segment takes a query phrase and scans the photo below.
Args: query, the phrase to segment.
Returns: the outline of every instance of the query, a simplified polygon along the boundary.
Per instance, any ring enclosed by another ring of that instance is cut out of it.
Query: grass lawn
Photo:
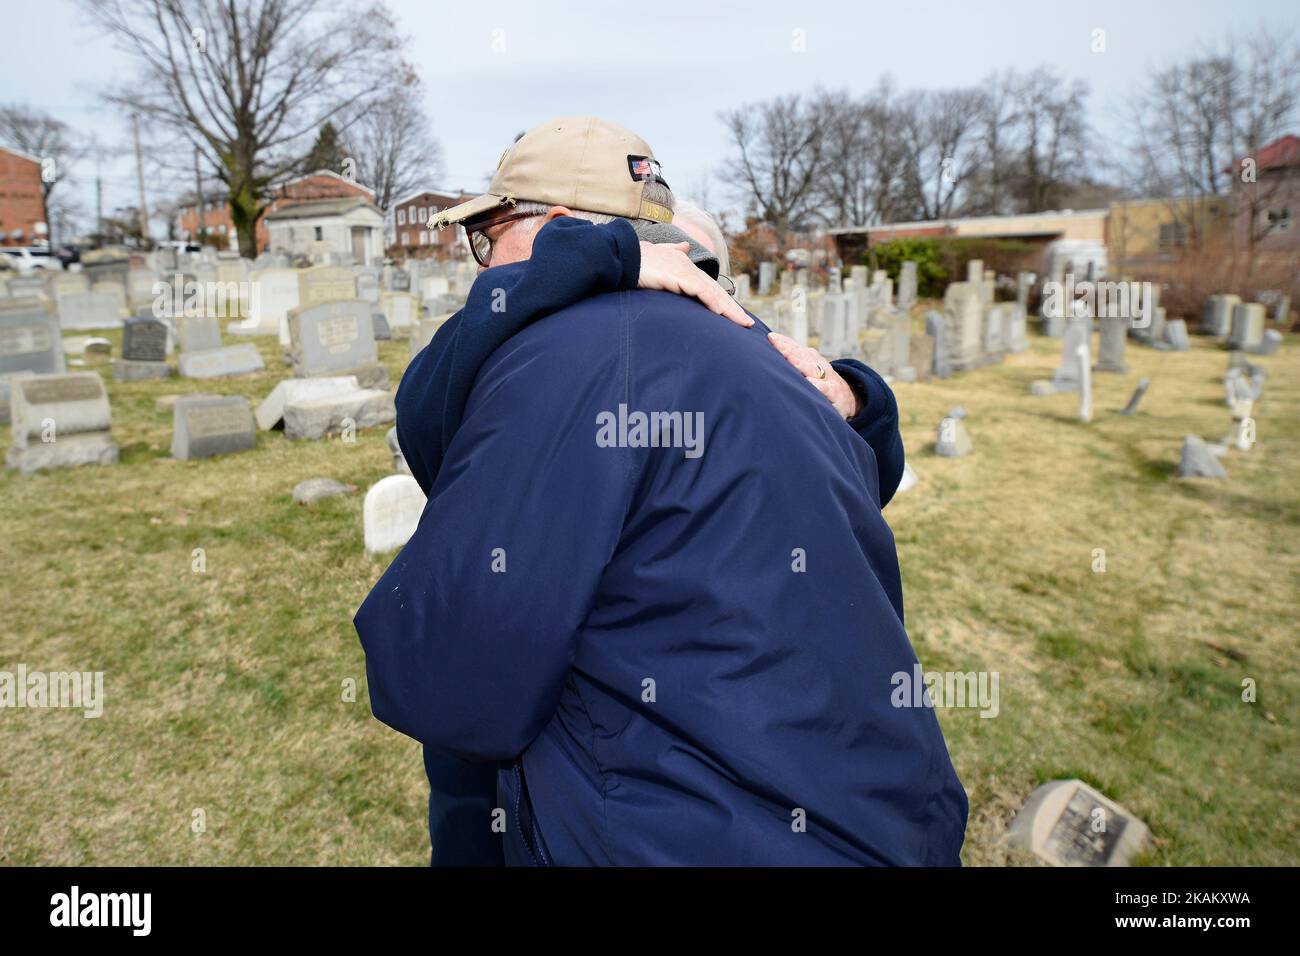
[[[1198,339],[1186,355],[1128,347],[1129,374],[1094,376],[1094,422],[1081,425],[1075,396],[1030,397],[1029,381],[1052,374],[1060,343],[1032,336],[1029,352],[947,381],[897,385],[904,439],[920,484],[885,509],[899,546],[910,635],[926,669],[1000,672],[1000,713],[990,720],[969,709],[940,711],[949,747],[972,804],[964,859],[971,864],[1025,862],[1005,846],[1005,827],[1031,789],[1050,778],[1081,776],[1146,820],[1156,840],[1142,861],[1154,864],[1300,864],[1300,764],[1297,755],[1300,481],[1300,346],[1260,359],[1269,376],[1256,411],[1259,446],[1226,458],[1227,482],[1177,481],[1174,472],[1185,433],[1218,440],[1230,425],[1221,382],[1228,354]],[[255,452],[196,462],[170,461],[171,412],[155,404],[161,395],[203,391],[245,395],[256,405],[287,372],[273,339],[258,339],[268,372],[227,381],[114,382],[108,362],[89,362],[108,382],[121,464],[29,476],[0,472],[0,563],[8,574],[0,611],[0,669],[104,671],[105,714],[89,721],[76,710],[0,710],[0,864],[422,864],[427,858],[423,775],[418,746],[372,720],[352,614],[388,562],[362,553],[361,500],[367,486],[392,471],[382,427],[358,434],[355,442],[290,443],[281,433],[261,434]],[[955,405],[965,406],[975,453],[960,460],[932,453],[935,425]],[[295,483],[323,475],[357,486],[355,494],[304,509],[290,499]],[[1116,416],[1142,374],[1153,382],[1135,417]],[[395,384],[405,363],[407,342],[380,343]],[[1257,682],[1257,703],[1240,700],[1245,677]],[[1094,549],[1105,549],[1106,571],[1094,573]],[[343,699],[348,680],[357,682],[356,702]],[[201,547],[207,570],[192,570]]]

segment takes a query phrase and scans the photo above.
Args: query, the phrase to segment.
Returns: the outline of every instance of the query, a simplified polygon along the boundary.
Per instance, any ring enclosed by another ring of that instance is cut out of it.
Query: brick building
[[[394,203],[390,213],[390,243],[400,255],[417,258],[461,258],[469,255],[461,228],[429,229],[428,222],[437,212],[472,198],[473,195],[426,190],[407,195]]]
[[[29,246],[48,242],[47,216],[42,185],[40,160],[22,153],[0,147],[0,245]]]
[[[320,170],[286,182],[277,187],[273,199],[259,221],[256,230],[258,253],[267,250],[270,238],[265,216],[298,203],[326,200],[360,198],[372,204],[376,201],[370,189],[328,170]],[[237,234],[225,198],[224,185],[213,186],[210,195],[205,188],[204,219],[204,234],[218,237],[221,245],[233,250],[238,250]],[[187,240],[198,235],[198,211],[194,197],[190,195],[178,210],[178,229],[181,236]]]

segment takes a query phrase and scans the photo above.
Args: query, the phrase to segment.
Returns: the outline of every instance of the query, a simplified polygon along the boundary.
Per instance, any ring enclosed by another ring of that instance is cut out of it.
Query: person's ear
[[[573,216],[572,210],[562,205],[551,206],[544,216],[541,225],[542,227],[554,219],[562,216],[569,217]]]

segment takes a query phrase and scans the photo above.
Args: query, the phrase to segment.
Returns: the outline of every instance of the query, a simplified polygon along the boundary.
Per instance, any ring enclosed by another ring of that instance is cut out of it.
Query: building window
[[[314,229],[315,240],[319,241],[323,240],[323,227],[317,225]]]
[[[1291,216],[1289,208],[1278,210],[1269,210],[1267,213],[1267,221],[1271,231],[1285,231],[1289,229]]]
[[[409,233],[404,231],[401,234],[400,242],[402,246],[409,246],[410,242]]]
[[[419,235],[419,240],[421,245],[428,245],[429,233],[426,231],[421,231]]]
[[[221,234],[225,234],[227,230],[226,224],[221,224],[218,226],[218,230]]]
[[[400,226],[406,224],[406,213],[405,208],[399,208],[397,215],[397,221]]]
[[[428,211],[427,207],[420,207],[418,211],[418,221],[421,223],[425,223],[428,218]]]
[[[1186,243],[1185,230],[1182,223],[1162,223],[1159,228],[1159,246],[1162,250],[1183,247]]]

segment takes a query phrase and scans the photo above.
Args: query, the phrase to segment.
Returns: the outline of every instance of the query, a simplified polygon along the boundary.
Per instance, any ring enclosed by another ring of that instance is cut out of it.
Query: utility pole
[[[99,172],[97,163],[96,188],[96,239],[101,247],[103,243],[103,237],[104,231],[103,226],[102,203],[102,178]]]
[[[149,242],[148,212],[145,189],[145,182],[142,161],[139,131],[138,114],[132,114],[134,148],[137,167],[137,173],[139,193],[139,203],[138,214],[142,248]]]
[[[202,235],[205,229],[204,214],[204,201],[202,189],[200,166],[200,153],[199,148],[196,144],[194,151],[195,172],[196,180],[196,198],[197,224],[196,243],[202,245]]]

